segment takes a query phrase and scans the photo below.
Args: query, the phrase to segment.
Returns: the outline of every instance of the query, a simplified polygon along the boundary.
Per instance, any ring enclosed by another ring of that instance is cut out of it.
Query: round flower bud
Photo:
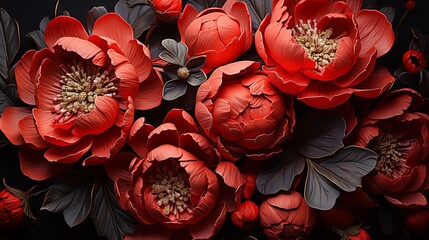
[[[410,49],[402,55],[402,60],[405,70],[409,72],[414,74],[420,72],[426,65],[426,60],[422,52],[417,50]]]
[[[148,3],[155,12],[156,15],[158,19],[164,22],[171,22],[175,20],[177,20],[180,15],[182,7],[182,1],[180,0],[149,0]]]
[[[8,228],[12,228],[17,226],[22,223],[25,219],[24,209],[23,208],[21,199],[10,192],[6,189],[0,191],[0,227]]]

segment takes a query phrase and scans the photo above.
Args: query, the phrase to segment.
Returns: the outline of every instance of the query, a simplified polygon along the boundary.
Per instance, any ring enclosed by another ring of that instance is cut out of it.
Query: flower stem
[[[406,11],[401,18],[398,24],[395,28],[395,32],[396,32],[402,23],[405,19],[409,12],[409,10],[406,10]]]
[[[44,189],[37,192],[33,193],[27,195],[28,198],[31,198],[36,196],[40,194],[48,191],[50,189]]]

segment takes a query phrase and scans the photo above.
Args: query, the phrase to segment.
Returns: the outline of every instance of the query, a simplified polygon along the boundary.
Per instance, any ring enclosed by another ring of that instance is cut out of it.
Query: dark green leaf
[[[272,1],[251,0],[240,0],[238,1],[245,2],[249,11],[251,17],[252,25],[252,29],[253,33],[256,32],[262,20],[265,18],[266,14],[271,13],[272,7]]]
[[[147,30],[154,24],[155,18],[155,12],[151,9],[149,5],[140,3],[128,6],[126,0],[120,0],[115,6],[115,12],[119,14],[123,18],[131,25],[134,31],[134,36],[137,38]]]
[[[328,210],[332,208],[335,204],[336,200],[339,196],[340,192],[337,187],[326,178],[317,172],[312,161],[307,159],[307,173],[304,192],[304,197],[308,205],[313,208],[321,210]]]
[[[20,41],[17,22],[12,18],[9,15],[3,8],[0,8],[0,75],[5,79],[9,79],[9,68],[12,61],[17,53],[19,49]]]
[[[304,170],[305,164],[305,159],[294,151],[287,149],[271,158],[267,163],[267,166],[259,172],[256,181],[256,186],[259,192],[265,195],[274,194],[281,190],[289,191],[292,185],[294,178],[298,175]]]
[[[0,91],[0,116],[1,116],[4,110],[9,106],[14,106],[14,102],[2,91]]]
[[[44,17],[41,21],[39,25],[39,30],[36,30],[31,32],[27,34],[30,38],[32,38],[35,43],[38,50],[40,50],[47,47],[44,38],[44,33],[47,25],[51,19],[48,17]]]
[[[52,187],[51,185],[45,197],[44,202],[41,208],[43,210],[47,210],[51,212],[57,213],[62,211],[66,222],[71,227],[75,226],[80,223],[83,222],[90,212],[92,206],[92,202],[91,198],[94,185],[94,181],[92,179],[92,173],[87,170],[80,170],[76,171],[70,171],[55,178]]]
[[[134,231],[135,222],[131,215],[121,209],[117,200],[114,193],[113,187],[113,183],[109,181],[107,177],[103,179],[99,179],[96,183],[94,188],[93,199],[93,203],[96,207],[92,209],[90,216],[95,224],[96,230],[99,236],[106,236],[110,240],[122,240],[125,235],[128,234],[133,233]]]
[[[176,65],[185,66],[186,64],[186,59],[188,51],[188,49],[186,45],[181,42],[177,42],[173,39],[164,39],[163,41],[162,39],[162,44],[166,50],[160,53],[159,57],[165,61]]]
[[[191,85],[194,86],[198,86],[200,85],[207,80],[207,76],[206,75],[202,70],[199,70],[195,72],[191,72],[190,76],[185,80]]]
[[[94,7],[89,11],[88,12],[86,16],[87,25],[88,33],[91,34],[93,30],[93,26],[96,20],[100,17],[107,13],[107,12],[106,8],[102,6],[97,6],[99,7]]]
[[[222,7],[226,0],[188,0],[187,3],[193,6],[199,12],[207,8],[214,7]]]
[[[384,7],[380,9],[380,13],[381,11],[387,18],[390,23],[393,23],[393,21],[395,17],[395,8],[391,6],[386,6],[388,7]]]
[[[361,186],[361,178],[372,171],[376,164],[377,160],[377,154],[371,150],[354,146],[348,146],[337,151],[334,155],[323,158],[316,161],[313,161],[315,170],[346,192],[351,192],[356,190],[356,186]]]
[[[205,66],[206,56],[204,55],[200,56],[196,56],[192,57],[187,61],[186,66],[188,69],[192,71],[194,69],[200,69]]]
[[[168,101],[171,101],[176,99],[182,96],[186,93],[187,89],[187,85],[185,81],[182,79],[175,79],[168,81],[164,84],[163,89],[163,98]]]
[[[297,124],[295,129],[294,140],[293,140],[296,151],[306,157],[311,159],[315,159],[325,157],[331,155],[344,146],[342,142],[345,135],[346,125],[344,119],[336,115],[318,112],[309,112],[296,122]]]

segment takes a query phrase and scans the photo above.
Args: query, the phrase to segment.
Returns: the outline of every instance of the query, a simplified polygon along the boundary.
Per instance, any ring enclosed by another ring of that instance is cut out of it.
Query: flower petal
[[[45,59],[42,63],[40,67],[40,76],[37,87],[36,92],[36,103],[38,107],[42,110],[51,111],[55,110],[53,99],[57,97],[58,94],[61,94],[62,89],[60,83],[61,77],[63,74],[62,72],[54,61],[50,59]]]
[[[377,57],[381,56],[388,52],[391,48],[395,40],[395,36],[391,24],[383,13],[375,10],[362,10],[356,15],[356,20],[359,27],[359,33],[361,41],[361,51],[366,52],[371,48],[374,47],[377,49]]]
[[[24,145],[20,147],[18,154],[20,161],[21,170],[24,175],[34,180],[39,181],[45,180],[52,177],[56,175],[67,171],[71,169],[72,165],[59,163],[55,163],[47,161],[44,156],[44,151],[40,151],[34,150],[29,147]]]
[[[293,73],[289,73],[285,71],[280,67],[271,67],[263,66],[262,68],[269,77],[270,82],[282,91],[289,94],[296,94],[298,93],[307,87],[310,81],[310,78],[303,74],[299,72]]]
[[[45,149],[52,145],[50,144],[43,139],[40,135],[37,130],[37,126],[35,125],[35,121],[32,115],[30,115],[20,121],[19,122],[19,129],[25,142],[29,144],[38,149]]]
[[[152,70],[152,63],[150,57],[145,54],[147,47],[141,43],[137,40],[134,39],[130,41],[129,42],[125,50],[125,55],[128,59],[132,65],[134,65],[137,71],[139,82],[142,82],[148,78]]]
[[[155,129],[152,125],[145,123],[144,124],[145,118],[141,118],[137,119],[132,126],[130,132],[128,143],[135,152],[142,158],[146,158],[147,155],[149,151],[147,147],[147,141],[149,134]]]
[[[353,92],[350,88],[338,88],[333,84],[329,82],[312,81],[307,88],[300,92],[297,96],[297,98],[312,107],[320,109],[325,109],[334,107],[339,105],[345,102],[349,99]]]
[[[218,201],[216,205],[214,206],[212,211],[209,213],[202,219],[195,224],[189,225],[189,229],[190,233],[194,239],[209,239],[215,235],[220,229],[224,223],[226,218],[226,206],[225,202]]]
[[[97,35],[110,38],[116,41],[121,47],[125,49],[127,45],[130,40],[134,39],[133,30],[131,26],[123,19],[119,15],[115,13],[107,13],[95,21],[93,29],[93,35]]]
[[[317,21],[323,16],[326,14],[331,4],[329,0],[320,0],[316,1],[308,0],[303,0],[296,4],[294,11],[294,15],[295,21],[301,20],[305,21],[309,19],[311,20],[315,19]]]
[[[21,100],[26,103],[30,105],[35,105],[35,88],[34,79],[30,77],[30,69],[32,62],[33,57],[36,52],[35,50],[28,50],[21,59],[16,65],[15,74],[17,85],[18,93]]]
[[[54,162],[69,164],[73,163],[79,160],[91,147],[93,142],[93,138],[90,136],[84,138],[78,142],[72,145],[68,146],[53,146],[46,151],[44,155],[47,161]]]
[[[49,22],[46,27],[44,36],[47,47],[52,50],[53,47],[57,41],[59,39],[63,37],[73,37],[83,39],[87,39],[88,35],[85,29],[81,23],[77,19],[67,16],[58,16]]]
[[[390,87],[394,80],[394,78],[389,72],[387,68],[381,66],[377,66],[373,71],[367,78],[358,84],[352,87],[354,94],[361,97],[368,98],[374,98],[382,94],[386,90]]]
[[[162,145],[167,144],[174,146],[179,146],[179,134],[176,128],[173,124],[169,123],[163,123],[158,127],[153,130],[148,137],[147,146],[149,150],[151,150],[157,147]]]
[[[163,123],[171,123],[175,125],[177,129],[180,134],[189,133],[199,133],[198,127],[191,115],[187,112],[182,109],[171,109],[167,114],[163,121]]]
[[[16,145],[20,145],[25,144],[25,143],[24,139],[19,130],[19,122],[26,117],[31,115],[31,108],[23,107],[7,107],[3,112],[0,118],[0,129],[5,135],[12,144]]]
[[[102,66],[103,66],[106,60],[106,54],[96,45],[89,41],[82,39],[71,37],[64,37],[62,38],[61,38],[56,42],[55,47],[60,46],[60,47],[68,52],[74,52],[84,59],[91,59],[92,57],[92,61],[95,65]]]
[[[413,98],[409,95],[400,95],[393,99],[389,99],[392,101],[384,101],[377,105],[368,115],[369,118],[374,119],[384,119],[393,118],[394,116],[398,116],[404,113],[404,111],[408,109],[411,104]]]
[[[91,110],[89,113],[80,115],[76,120],[74,125],[73,134],[80,136],[85,136],[91,134],[97,134],[101,133],[105,131],[111,127],[115,121],[116,117],[118,113],[119,103],[116,99],[106,96],[100,96],[95,99],[95,109]]]
[[[412,208],[420,206],[425,206],[427,205],[427,201],[425,197],[422,193],[418,192],[410,193],[404,192],[400,192],[402,193],[395,194],[393,193],[385,194],[385,197],[388,201],[396,206],[406,208]]]
[[[135,155],[131,153],[127,152],[122,152],[115,155],[109,159],[103,164],[104,168],[105,169],[108,176],[114,181],[115,181],[120,178],[123,179],[129,179],[130,175],[129,170],[129,166],[131,162],[135,157]]]
[[[139,87],[139,91],[134,101],[134,105],[136,109],[141,110],[148,110],[156,107],[160,105],[162,100],[162,95],[163,87],[162,78],[158,72],[153,68],[149,77],[144,81],[140,83]]]

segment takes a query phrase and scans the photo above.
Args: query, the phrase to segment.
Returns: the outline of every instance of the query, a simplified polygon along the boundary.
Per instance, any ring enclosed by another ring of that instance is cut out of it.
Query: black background
[[[8,230],[0,229],[0,240],[54,239],[106,239],[97,237],[92,221],[88,220],[73,228],[69,228],[65,223],[61,214],[52,214],[46,211],[38,210],[44,200],[42,195],[31,200],[33,211],[38,219],[30,221],[14,229]],[[4,8],[11,16],[16,19],[20,27],[21,41],[21,46],[15,62],[28,50],[35,47],[31,39],[25,35],[31,31],[39,29],[39,22],[44,16],[54,16],[55,0],[0,0],[0,7]],[[380,59],[378,63],[387,66],[391,72],[401,66],[401,56],[407,50],[411,35],[410,26],[417,28],[425,34],[429,34],[429,10],[427,0],[416,0],[417,8],[411,11],[399,27],[395,45],[390,52]],[[25,190],[37,184],[39,190],[49,186],[50,182],[33,182],[21,174],[17,153],[17,147],[10,145],[0,149],[0,178],[6,178],[9,185]],[[94,6],[103,6],[109,11],[113,11],[116,0],[61,0],[61,9],[69,11],[70,15],[80,20],[85,24],[86,13]],[[398,234],[394,236],[382,236],[376,220],[376,212],[371,211],[368,219],[365,225],[371,227],[367,230],[372,234],[372,239],[383,240],[393,239],[398,240],[411,239],[418,240],[429,239],[429,234],[407,237],[403,234]],[[259,239],[265,239],[258,228],[253,229],[247,232],[237,230],[232,228],[232,224],[227,220],[221,232],[215,239],[240,239],[251,234]],[[406,0],[385,0],[377,2],[379,6],[391,5],[396,7],[396,16],[393,23],[394,29],[405,11]],[[316,228],[311,238],[315,240],[323,240],[338,239],[336,236],[324,230]]]

